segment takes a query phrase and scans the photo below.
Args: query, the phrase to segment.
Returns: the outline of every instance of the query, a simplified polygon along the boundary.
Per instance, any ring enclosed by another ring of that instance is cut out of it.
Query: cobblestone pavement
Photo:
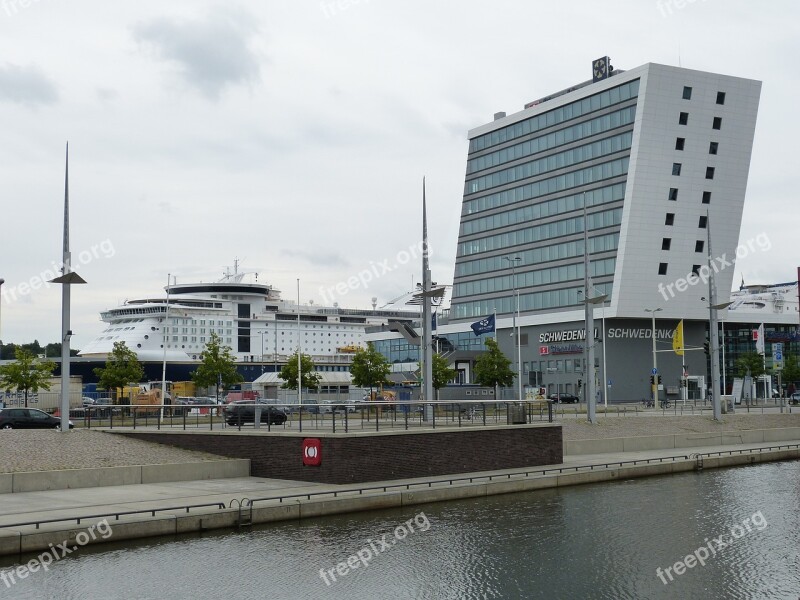
[[[587,422],[585,414],[577,418],[571,417],[560,419],[563,429],[563,439],[571,440],[663,435],[681,433],[698,433],[756,429],[766,429],[786,427],[800,427],[800,412],[791,414],[744,414],[722,415],[722,422],[717,422],[709,415],[698,416],[606,417],[598,414],[598,425],[592,425]]]
[[[77,429],[66,434],[50,430],[0,430],[0,473],[135,465],[220,460],[219,456],[206,453],[185,450],[158,444],[154,444],[109,433]]]

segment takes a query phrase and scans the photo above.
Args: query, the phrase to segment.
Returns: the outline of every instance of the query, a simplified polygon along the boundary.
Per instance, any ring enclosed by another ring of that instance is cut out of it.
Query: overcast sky
[[[277,0],[208,3],[203,1],[0,0],[0,274],[9,293],[1,304],[3,342],[60,340],[60,287],[26,289],[60,262],[65,142],[70,141],[71,249],[77,269],[89,283],[73,289],[73,347],[80,348],[103,329],[98,313],[128,298],[161,294],[169,272],[181,282],[216,280],[234,259],[294,299],[297,277],[301,279],[301,301],[367,308],[375,295],[380,306],[421,280],[419,259],[400,265],[415,251],[421,231],[421,179],[426,174],[434,282],[452,282],[469,129],[490,121],[496,111],[518,112],[526,102],[588,79],[592,59],[608,54],[618,69],[654,62],[759,79],[763,84],[741,239],[767,232],[773,250],[751,254],[736,264],[735,282],[759,283],[791,280],[798,264],[797,143],[800,133],[797,116],[800,9],[795,1],[656,0],[546,2],[449,0]],[[324,291],[365,269],[381,274],[370,285],[339,294]]]

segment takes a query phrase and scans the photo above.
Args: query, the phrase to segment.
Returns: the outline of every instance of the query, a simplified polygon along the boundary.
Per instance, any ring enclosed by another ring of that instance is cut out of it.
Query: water
[[[566,598],[583,599],[800,599],[800,461],[794,461],[534,492],[271,525],[251,529],[83,548],[9,587],[0,582],[0,598],[29,599],[137,599],[345,599],[378,598],[405,599]],[[673,565],[703,547],[722,534],[729,545],[679,576]],[[367,563],[340,576],[335,565],[366,549],[376,555]],[[18,561],[0,559],[0,568],[7,569]],[[395,530],[401,524],[407,534],[397,540]],[[383,533],[389,549],[380,551]],[[742,530],[731,528],[750,519]],[[663,571],[670,566],[673,582]],[[667,585],[656,574],[659,567]]]

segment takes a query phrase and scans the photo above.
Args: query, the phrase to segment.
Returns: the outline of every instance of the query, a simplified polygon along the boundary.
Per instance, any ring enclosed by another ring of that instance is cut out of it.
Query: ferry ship
[[[220,280],[212,283],[175,283],[167,286],[165,296],[127,300],[121,306],[101,312],[101,320],[107,323],[107,328],[81,350],[80,357],[104,361],[116,342],[123,342],[134,351],[141,362],[197,363],[212,333],[219,335],[222,345],[230,347],[237,362],[280,366],[296,351],[299,339],[302,353],[310,355],[316,364],[340,364],[344,367],[330,370],[346,370],[356,349],[367,345],[364,340],[366,327],[387,325],[391,322],[411,322],[420,318],[419,308],[408,308],[398,299],[381,308],[377,308],[377,298],[372,298],[372,309],[348,309],[337,306],[318,306],[312,303],[300,304],[282,299],[279,291],[270,285],[258,282],[258,274],[239,272],[237,263],[231,273],[229,269]]]
[[[745,285],[743,280],[739,290],[732,292],[730,296],[732,303],[727,309],[738,314],[743,313],[752,314],[754,318],[769,319],[777,315],[798,315],[798,281],[767,285]]]

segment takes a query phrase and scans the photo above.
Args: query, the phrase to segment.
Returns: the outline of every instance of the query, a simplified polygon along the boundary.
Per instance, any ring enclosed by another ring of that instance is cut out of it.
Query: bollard
[[[553,401],[548,399],[547,401],[548,405],[548,422],[552,423],[553,421]]]

